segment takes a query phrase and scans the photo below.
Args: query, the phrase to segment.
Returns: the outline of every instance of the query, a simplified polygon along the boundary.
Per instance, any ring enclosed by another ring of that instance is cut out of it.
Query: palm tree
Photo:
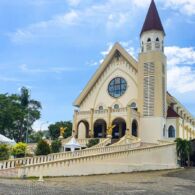
[[[17,126],[18,126],[19,134],[18,141],[24,141],[25,134],[27,134],[29,130],[32,130],[31,127],[35,120],[39,119],[40,117],[40,112],[41,106],[40,102],[32,99],[30,99],[30,94],[28,89],[24,87],[21,88],[21,93],[18,97],[18,99],[22,112],[20,119]],[[26,136],[27,138],[27,135]]]
[[[187,159],[188,162],[188,166],[190,166],[190,155],[192,151],[192,149],[190,141],[184,139],[178,138],[174,141],[176,142],[176,146],[177,154],[180,159],[180,165],[183,166],[184,166]]]

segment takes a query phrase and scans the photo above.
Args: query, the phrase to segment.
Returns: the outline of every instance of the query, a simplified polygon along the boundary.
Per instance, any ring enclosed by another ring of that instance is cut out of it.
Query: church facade
[[[133,58],[119,43],[115,44],[84,89],[74,102],[74,104],[77,108],[74,113],[73,122],[73,133],[79,138],[106,138],[108,129],[113,126],[112,135],[112,139],[119,139],[126,134],[141,138],[143,142],[155,143],[159,140],[174,140],[178,137],[187,139],[191,139],[195,138],[195,119],[190,113],[177,99],[167,92],[167,60],[164,51],[164,44],[165,32],[163,27],[154,1],[152,0],[143,26],[140,35],[140,51],[138,60]]]

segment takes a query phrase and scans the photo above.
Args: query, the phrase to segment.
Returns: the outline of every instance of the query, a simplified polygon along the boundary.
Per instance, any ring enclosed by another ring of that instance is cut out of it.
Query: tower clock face
[[[109,95],[115,98],[117,98],[123,95],[125,92],[127,88],[127,83],[125,79],[121,77],[117,77],[113,79],[112,79],[109,84],[108,87],[108,91]]]

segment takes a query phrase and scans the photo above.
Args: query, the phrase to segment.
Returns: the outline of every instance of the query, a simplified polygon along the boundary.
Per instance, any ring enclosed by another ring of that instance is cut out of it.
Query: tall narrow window
[[[151,39],[149,38],[148,37],[147,42],[151,42]]]
[[[153,63],[144,63],[144,95],[144,104],[143,106],[144,116],[153,116],[154,114],[154,102],[155,80],[155,67]]]
[[[168,130],[168,137],[171,138],[175,138],[175,128],[171,125]]]

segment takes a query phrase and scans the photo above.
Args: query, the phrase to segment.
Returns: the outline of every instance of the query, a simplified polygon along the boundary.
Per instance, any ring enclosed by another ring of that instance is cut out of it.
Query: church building
[[[195,119],[190,113],[177,99],[167,92],[167,60],[164,51],[164,47],[165,31],[161,22],[154,0],[152,0],[144,23],[140,35],[140,51],[138,59],[134,59],[119,43],[115,44],[84,89],[74,102],[74,106],[78,108],[74,111],[73,124],[73,133],[79,138],[105,138],[107,135],[107,130],[112,126],[112,139],[120,139],[126,134],[141,138],[142,142],[154,143],[163,140],[173,141],[178,137],[187,139],[191,139],[195,138]]]

